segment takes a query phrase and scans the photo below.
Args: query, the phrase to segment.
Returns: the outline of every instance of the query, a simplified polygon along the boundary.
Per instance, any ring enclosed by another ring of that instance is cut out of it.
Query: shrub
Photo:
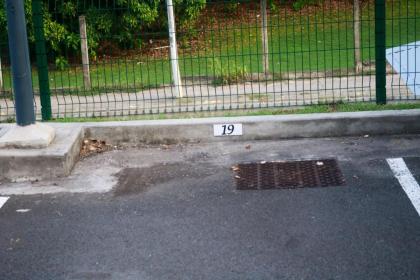
[[[293,7],[295,10],[299,10],[303,8],[304,6],[316,4],[320,1],[318,0],[298,0],[293,3]]]
[[[68,67],[68,61],[62,56],[58,56],[55,60],[55,65],[58,70],[63,70]]]
[[[245,81],[247,77],[248,72],[245,66],[238,65],[235,61],[230,61],[229,63],[225,63],[222,67],[221,61],[217,58],[209,60],[209,64],[212,71],[214,75],[213,85],[224,85],[237,83]]]

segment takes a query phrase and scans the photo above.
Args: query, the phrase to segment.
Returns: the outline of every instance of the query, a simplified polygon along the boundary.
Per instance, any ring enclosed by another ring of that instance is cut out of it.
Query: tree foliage
[[[44,33],[51,60],[61,67],[65,67],[69,61],[64,57],[78,57],[80,45],[78,16],[85,15],[87,22],[88,41],[90,56],[95,59],[99,50],[105,46],[111,46],[119,50],[130,49],[142,49],[145,34],[152,32],[163,37],[167,35],[166,0],[42,0],[44,9]],[[232,0],[227,2],[219,0],[174,0],[177,28],[187,34],[191,34],[195,21],[208,3],[215,2],[223,5],[235,7],[241,2]],[[32,51],[35,41],[32,20],[32,0],[25,0],[25,10],[29,41]],[[324,0],[269,0],[269,4],[274,8],[276,4],[290,4],[294,9],[299,9],[306,5],[318,3]],[[7,43],[6,17],[4,1],[0,1],[0,43]],[[257,2],[261,0],[250,0]]]
[[[86,16],[88,32],[88,43],[91,57],[95,58],[97,50],[104,41],[111,42],[121,49],[142,48],[142,35],[148,32],[161,32],[162,36],[167,33],[166,4],[165,0],[99,0],[95,1],[87,0],[43,0],[44,14],[44,33],[50,53],[62,63],[63,57],[78,53],[80,44],[78,16],[82,15]],[[174,0],[175,9],[179,28],[185,28],[191,26],[205,6],[206,0]],[[32,47],[35,41],[32,21],[32,0],[25,0],[25,9],[29,42]],[[0,1],[0,42],[7,42],[6,12],[4,6],[4,1]]]

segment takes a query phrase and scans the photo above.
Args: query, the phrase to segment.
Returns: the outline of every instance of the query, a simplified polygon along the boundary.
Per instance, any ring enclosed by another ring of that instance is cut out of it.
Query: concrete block
[[[17,148],[0,149],[0,180],[13,181],[21,181],[49,179],[69,175],[74,165],[77,161],[79,156],[80,147],[83,137],[83,128],[79,125],[53,124],[49,124],[55,129],[55,138],[48,147],[42,149],[36,148],[17,149]],[[11,129],[10,125],[2,125],[0,132]]]
[[[5,130],[0,137],[0,149],[8,148],[27,149],[39,149],[48,147],[53,140],[55,136],[55,130],[51,126],[41,123],[36,123],[36,124],[25,126],[19,126],[15,125],[3,128]]]

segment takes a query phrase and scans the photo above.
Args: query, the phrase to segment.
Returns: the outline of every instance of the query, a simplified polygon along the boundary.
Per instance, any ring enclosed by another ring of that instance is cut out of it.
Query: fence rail
[[[128,0],[124,1],[28,0],[27,16],[31,55],[33,61],[32,76],[37,118],[120,116],[147,114],[299,106],[347,102],[414,101],[418,99],[416,76],[420,71],[409,60],[420,60],[412,50],[420,46],[420,4],[415,0],[363,0],[277,1],[272,0],[238,1],[192,1],[178,1],[174,7],[175,13],[177,57],[171,50],[165,1]],[[14,119],[14,107],[7,44],[7,30],[0,28],[0,121]],[[385,61],[386,48],[388,61],[398,62],[399,68],[393,67]],[[180,82],[176,83],[174,66],[179,68]],[[179,88],[182,84],[182,95]]]

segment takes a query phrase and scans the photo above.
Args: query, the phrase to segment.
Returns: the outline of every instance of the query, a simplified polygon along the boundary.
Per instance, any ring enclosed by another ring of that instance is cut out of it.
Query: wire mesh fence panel
[[[386,35],[387,58],[393,67],[390,67],[390,71],[395,78],[387,83],[387,89],[388,97],[393,100],[399,100],[403,101],[412,99],[417,100],[420,96],[420,92],[417,88],[420,84],[420,29],[420,3],[413,1],[402,0],[400,1],[393,1],[387,2],[387,14],[386,25],[387,31]],[[406,94],[402,94],[402,89],[407,91]]]
[[[15,113],[14,110],[14,106],[12,88],[12,84],[10,64],[8,53],[8,48],[7,35],[5,32],[0,34],[0,122],[4,122],[13,121]]]
[[[55,57],[55,67],[50,73],[53,96],[53,114],[57,117],[112,116],[151,113],[165,108],[164,103],[168,99],[173,97],[172,93],[167,91],[165,84],[170,83],[168,56],[159,54],[167,52],[167,34],[163,25],[159,25],[153,22],[159,20],[152,14],[161,8],[162,4],[156,0],[154,5],[137,6],[147,1],[78,1],[76,6],[65,7],[63,1],[49,1],[50,7],[54,6],[52,18],[64,23],[74,40],[73,44],[66,45],[63,52],[53,52],[52,57]],[[155,95],[154,91],[159,88],[164,88],[165,98]],[[82,16],[85,20],[85,33],[82,32],[81,20]],[[154,31],[154,24],[161,29]],[[86,44],[86,49],[83,53],[83,44]]]
[[[121,116],[186,112],[299,106],[353,102],[372,102],[376,101],[375,82],[375,0],[333,0],[295,1],[259,0],[235,1],[185,0],[175,1],[174,8],[177,43],[177,58],[172,58],[170,45],[166,1],[124,0],[42,0],[44,32],[53,118]],[[387,57],[393,66],[388,65],[386,71],[387,101],[416,100],[416,63],[409,63],[416,55],[415,49],[420,36],[420,6],[416,0],[386,0],[386,39]],[[2,80],[0,98],[0,122],[14,117],[13,99],[7,48],[7,33],[5,27],[0,27],[0,47]],[[33,28],[33,12],[28,4],[27,16],[29,40],[33,65],[33,83],[38,119],[42,116],[38,69],[35,62],[35,38]],[[178,66],[182,88],[174,86],[174,71]],[[404,54],[396,47],[406,46]],[[399,62],[399,68],[394,65],[394,60]],[[0,24],[5,23],[0,14]]]

